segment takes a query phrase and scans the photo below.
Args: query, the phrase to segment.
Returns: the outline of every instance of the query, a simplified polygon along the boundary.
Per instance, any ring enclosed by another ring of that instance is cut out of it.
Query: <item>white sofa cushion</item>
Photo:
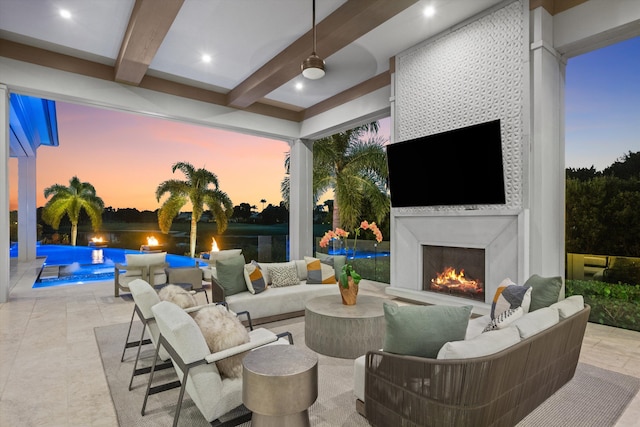
[[[559,321],[559,314],[558,309],[549,307],[544,307],[528,314],[512,323],[512,326],[516,327],[520,333],[521,339],[526,339],[558,323]]]
[[[366,354],[355,359],[354,364],[354,382],[353,386],[354,394],[358,400],[365,401],[365,374]]]
[[[264,292],[257,294],[252,294],[248,291],[226,297],[226,301],[230,309],[236,312],[245,310],[250,312],[252,318],[255,319],[287,313],[303,311],[307,300],[320,296],[329,295],[339,295],[338,285],[330,286],[307,285],[304,281],[298,285],[285,287],[271,288],[267,288]]]
[[[438,353],[437,359],[462,359],[480,357],[496,353],[520,342],[520,334],[517,328],[513,327],[508,327],[503,329],[499,329],[487,332],[468,340],[447,342],[443,346]]]
[[[582,295],[574,295],[569,297],[551,305],[550,307],[558,310],[560,319],[564,319],[571,316],[584,308],[584,299]]]

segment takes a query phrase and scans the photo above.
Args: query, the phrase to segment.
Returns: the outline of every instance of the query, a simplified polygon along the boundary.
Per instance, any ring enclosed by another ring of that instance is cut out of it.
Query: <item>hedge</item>
[[[631,330],[640,331],[640,285],[632,285],[620,283],[615,284],[597,281],[575,280],[566,280],[566,296],[577,295],[582,295],[586,304],[591,306],[590,322],[622,328]]]

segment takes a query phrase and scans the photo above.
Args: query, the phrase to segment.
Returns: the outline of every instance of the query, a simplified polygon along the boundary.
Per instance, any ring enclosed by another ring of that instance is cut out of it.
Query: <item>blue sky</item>
[[[628,152],[640,152],[640,36],[619,43],[569,59],[566,72],[566,139],[565,162],[567,167],[577,168],[594,166],[600,172]]]

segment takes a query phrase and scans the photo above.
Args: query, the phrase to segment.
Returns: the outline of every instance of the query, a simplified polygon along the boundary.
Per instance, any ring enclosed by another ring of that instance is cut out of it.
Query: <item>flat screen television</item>
[[[505,204],[505,195],[500,120],[492,121],[387,145],[387,155],[389,178],[389,188],[392,207],[409,207]]]

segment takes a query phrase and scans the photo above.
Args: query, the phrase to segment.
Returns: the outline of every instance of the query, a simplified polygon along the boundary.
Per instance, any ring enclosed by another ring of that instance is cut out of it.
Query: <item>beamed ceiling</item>
[[[497,4],[503,0],[316,0],[317,54],[326,61],[326,76],[318,80],[304,79],[300,73],[300,64],[311,53],[313,45],[312,18],[312,0],[0,0],[0,56],[111,81],[298,122],[390,84],[395,55]],[[531,0],[531,7],[543,6],[553,14],[585,0]],[[427,18],[423,12],[427,6],[435,7],[435,15]],[[72,15],[67,20],[60,15],[60,9],[65,9]],[[201,58],[205,53],[212,58],[208,63]]]

